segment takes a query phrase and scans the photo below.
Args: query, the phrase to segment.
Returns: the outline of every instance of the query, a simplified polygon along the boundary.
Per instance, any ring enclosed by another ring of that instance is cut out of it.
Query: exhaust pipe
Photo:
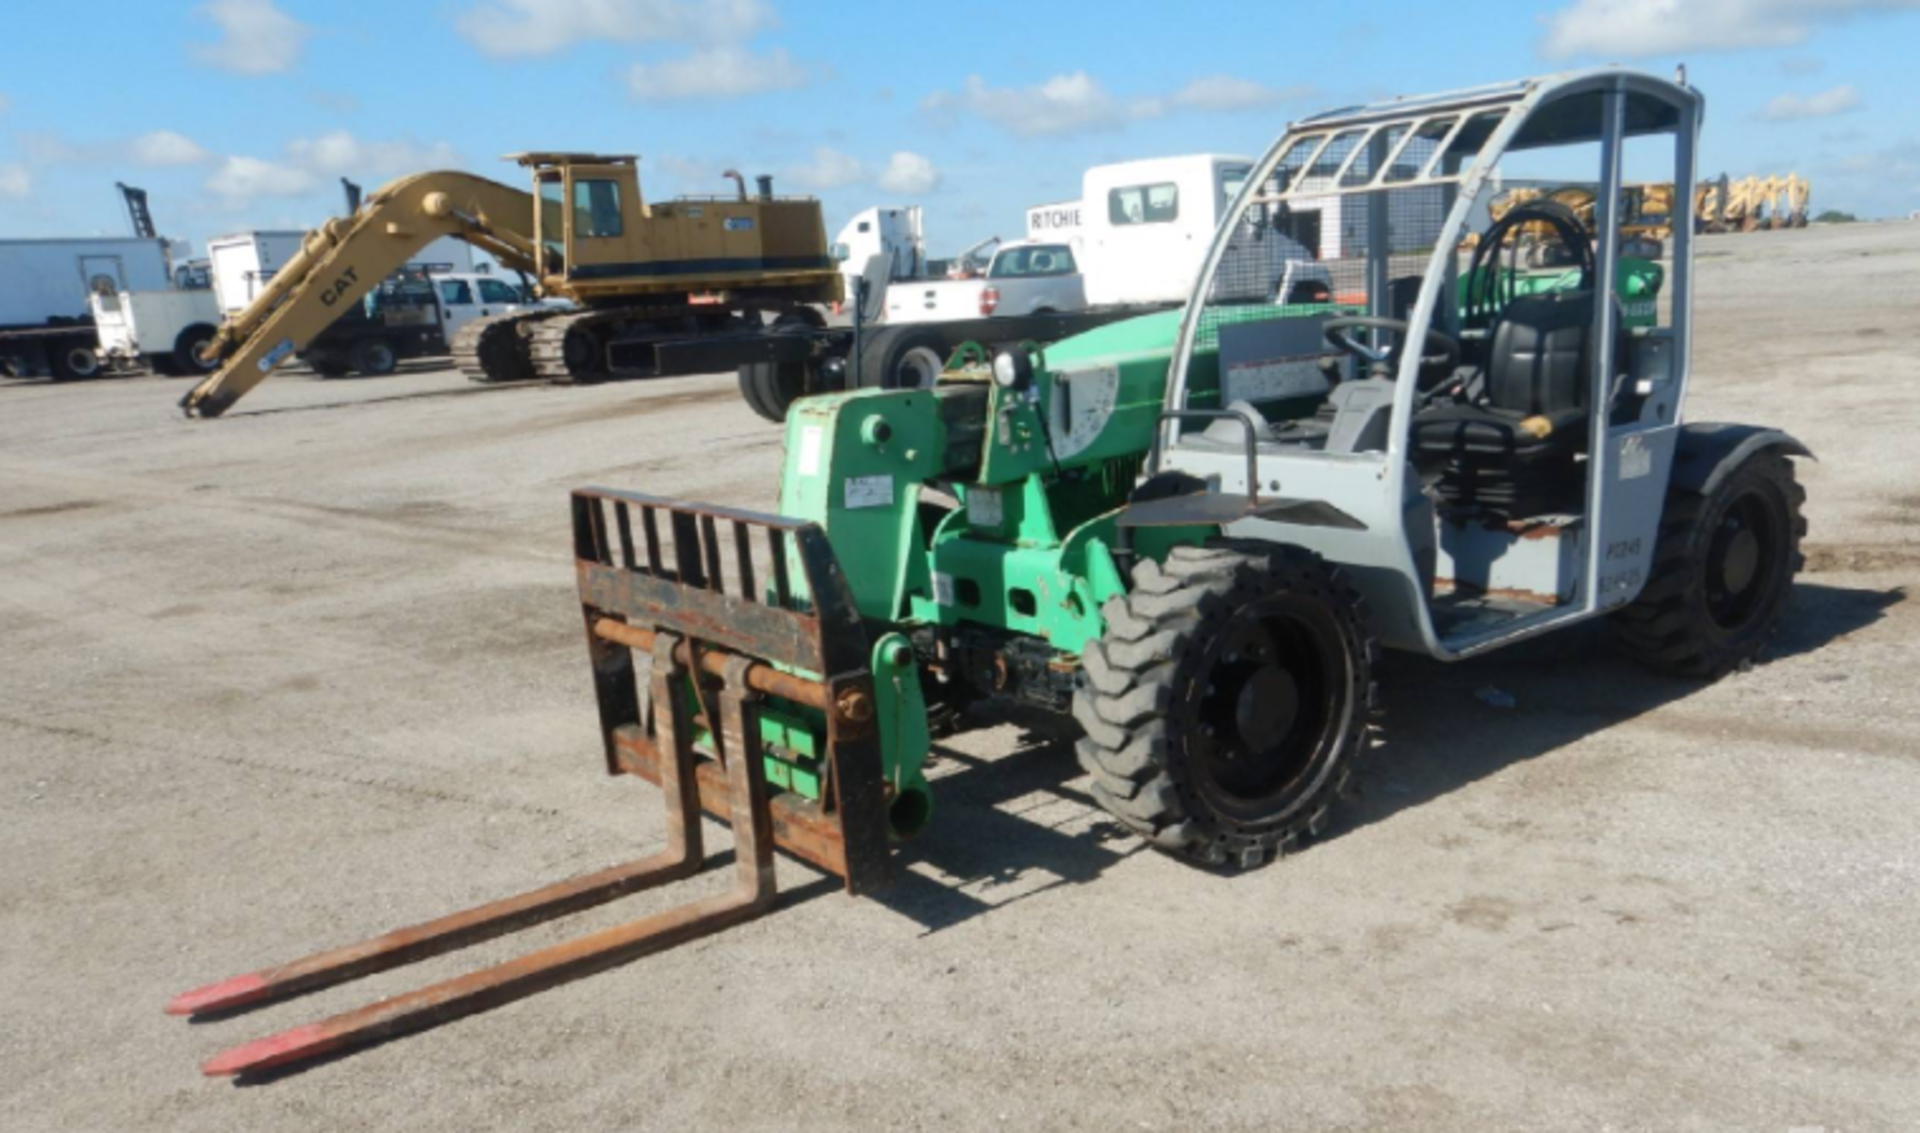
[[[773,196],[773,176],[765,174],[761,174],[756,177],[759,196],[762,200],[771,200]]]
[[[721,177],[731,179],[736,183],[739,201],[745,201],[749,199],[743,175],[734,170],[725,170]]]

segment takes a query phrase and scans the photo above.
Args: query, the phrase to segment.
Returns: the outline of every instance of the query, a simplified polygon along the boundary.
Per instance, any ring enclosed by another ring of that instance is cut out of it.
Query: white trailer
[[[1081,211],[1083,256],[1088,301],[1095,305],[1185,301],[1209,248],[1213,234],[1252,168],[1253,160],[1243,155],[1197,154],[1095,166],[1084,173]]]
[[[92,310],[101,354],[109,367],[124,370],[143,368],[163,374],[188,376],[208,373],[218,364],[201,359],[201,352],[211,342],[221,318],[213,291],[206,289],[169,290],[159,291],[126,291],[92,294]]]
[[[90,292],[168,288],[171,276],[166,243],[158,238],[89,238],[0,240],[0,365],[17,374],[45,372],[57,379],[91,377],[101,370],[90,312]]]
[[[257,296],[274,274],[299,251],[308,233],[302,230],[260,230],[210,239],[208,249],[213,287],[222,316],[229,316],[243,310]],[[430,244],[405,266],[437,273],[474,271],[472,245],[451,237],[441,237]]]

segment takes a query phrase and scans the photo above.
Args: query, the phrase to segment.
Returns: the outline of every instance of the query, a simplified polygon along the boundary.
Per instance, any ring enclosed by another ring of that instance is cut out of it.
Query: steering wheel
[[[1344,316],[1327,319],[1323,324],[1323,334],[1328,344],[1369,364],[1370,374],[1391,379],[1396,375],[1403,356],[1410,327],[1406,320],[1372,316]],[[1426,332],[1420,363],[1423,370],[1452,371],[1459,363],[1463,353],[1459,342],[1450,336],[1429,328]],[[1392,345],[1385,349],[1376,348],[1356,339],[1351,332],[1361,330],[1382,331],[1392,336]]]

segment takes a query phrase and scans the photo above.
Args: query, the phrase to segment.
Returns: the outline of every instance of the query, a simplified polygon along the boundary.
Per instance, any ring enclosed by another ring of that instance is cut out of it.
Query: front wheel
[[[1363,602],[1322,558],[1295,547],[1176,547],[1163,564],[1143,560],[1133,573],[1133,592],[1106,605],[1106,632],[1083,653],[1084,679],[1074,699],[1074,715],[1086,733],[1076,749],[1096,800],[1118,820],[1161,850],[1211,864],[1229,862],[1248,868],[1293,848],[1325,829],[1332,805],[1369,738],[1374,644],[1367,631]]]
[[[1612,624],[1621,651],[1637,662],[1668,674],[1714,679],[1754,660],[1777,630],[1790,596],[1794,578],[1804,561],[1799,547],[1808,527],[1802,513],[1805,496],[1789,459],[1778,450],[1755,453],[1738,466],[1707,496],[1676,489],[1666,499],[1647,584],[1634,601],[1613,615]]]

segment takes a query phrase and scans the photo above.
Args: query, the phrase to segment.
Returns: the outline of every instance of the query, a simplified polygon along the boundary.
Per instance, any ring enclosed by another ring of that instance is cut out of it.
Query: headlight
[[[1024,350],[1003,350],[995,356],[992,367],[995,383],[1006,389],[1020,389],[1032,379],[1032,361]]]

